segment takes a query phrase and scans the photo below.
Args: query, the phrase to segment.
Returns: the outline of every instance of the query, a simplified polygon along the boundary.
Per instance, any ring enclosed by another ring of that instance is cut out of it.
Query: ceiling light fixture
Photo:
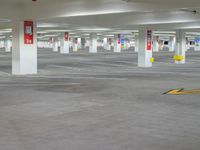
[[[129,0],[123,0],[121,1],[127,2],[131,1]]]

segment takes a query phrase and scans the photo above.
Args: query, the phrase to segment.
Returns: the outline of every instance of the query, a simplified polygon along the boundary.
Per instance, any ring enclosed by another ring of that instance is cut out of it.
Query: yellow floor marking
[[[163,94],[172,95],[198,95],[199,94],[200,96],[200,89],[187,90],[181,89],[173,89],[175,90],[171,90]]]

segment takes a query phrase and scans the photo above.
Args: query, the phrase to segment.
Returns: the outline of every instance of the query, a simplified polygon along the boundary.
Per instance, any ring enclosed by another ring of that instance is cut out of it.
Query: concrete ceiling
[[[169,0],[165,1],[161,0],[37,0],[37,2],[32,2],[32,0],[1,0],[0,5],[0,28],[10,28],[11,24],[11,20],[20,19],[34,19],[38,21],[39,31],[63,31],[65,30],[81,32],[115,32],[120,31],[124,32],[128,31],[137,30],[140,28],[150,28],[156,30],[173,30],[177,29],[200,30],[200,0]],[[197,12],[195,15],[193,12],[195,9]]]

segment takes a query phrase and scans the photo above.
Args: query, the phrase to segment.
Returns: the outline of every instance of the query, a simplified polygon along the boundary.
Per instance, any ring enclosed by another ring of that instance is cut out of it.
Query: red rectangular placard
[[[75,38],[75,42],[74,40],[75,44],[78,44],[78,38]]]
[[[33,25],[33,21],[24,21],[24,44],[33,44],[34,42],[34,32]]]
[[[152,32],[153,31],[149,30],[147,32],[147,50],[150,50],[148,51],[152,50]]]
[[[109,45],[113,44],[112,43],[112,41],[110,37],[109,39],[108,42],[109,40]]]
[[[65,41],[68,41],[69,39],[69,34],[70,33],[66,32],[65,31],[64,36]]]
[[[121,42],[121,36],[122,35],[118,34],[118,44],[122,43]]]

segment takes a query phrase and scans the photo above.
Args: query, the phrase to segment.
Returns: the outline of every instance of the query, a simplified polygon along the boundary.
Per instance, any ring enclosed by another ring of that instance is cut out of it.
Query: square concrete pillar
[[[104,38],[103,41],[103,46],[104,50],[109,50],[109,43],[107,42],[109,42],[108,39],[109,38]]]
[[[63,54],[68,54],[69,52],[70,45],[69,44],[69,33],[67,32],[65,32],[61,34],[60,43],[60,53]]]
[[[59,38],[55,37],[53,39],[53,52],[58,52],[59,51],[58,46],[59,48],[58,43],[58,39]]]
[[[138,66],[141,67],[152,67],[152,60],[151,62],[152,56],[152,31],[150,30],[142,29],[144,30],[139,30],[139,44],[138,59]]]
[[[114,37],[114,52],[119,53],[121,52],[121,35],[119,34],[115,34]]]
[[[177,57],[177,61],[176,59],[175,62],[177,64],[185,64],[186,60],[185,62],[186,58],[186,35],[185,31],[181,30],[177,30],[176,33],[176,46],[175,53],[175,57]]]
[[[169,38],[169,50],[170,52],[174,52],[176,47],[176,37],[172,36]]]
[[[92,53],[97,53],[97,34],[96,33],[92,33],[90,36],[90,45],[89,52]]]
[[[31,20],[32,21],[25,21],[19,20],[21,21],[13,21],[12,24],[12,33],[13,35],[12,40],[13,44],[12,57],[12,74],[15,75],[38,74],[37,73],[37,33],[36,22]]]
[[[153,52],[159,52],[159,36],[153,36]]]

